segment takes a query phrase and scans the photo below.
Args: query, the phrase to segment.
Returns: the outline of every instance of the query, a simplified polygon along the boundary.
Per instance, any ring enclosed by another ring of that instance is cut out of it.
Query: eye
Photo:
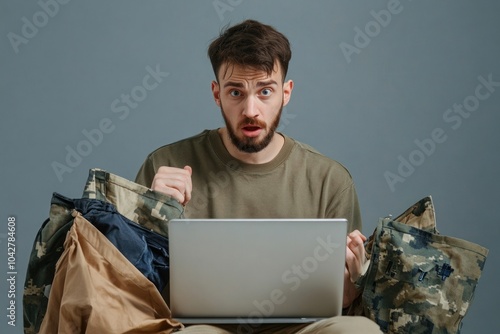
[[[241,92],[237,90],[232,90],[229,92],[230,96],[235,97],[237,97],[241,96]]]
[[[270,96],[272,93],[272,89],[268,88],[266,88],[261,91],[261,95],[266,96]]]

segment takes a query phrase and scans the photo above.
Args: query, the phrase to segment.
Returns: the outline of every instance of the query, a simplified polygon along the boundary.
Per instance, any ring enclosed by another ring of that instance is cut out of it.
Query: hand
[[[348,234],[346,248],[346,263],[344,275],[344,287],[343,308],[349,307],[358,296],[362,292],[355,288],[354,282],[363,274],[363,265],[367,262],[364,243],[367,239],[360,231],[356,230]]]
[[[363,273],[363,266],[367,260],[365,250],[364,243],[367,239],[358,229],[348,234],[347,238],[346,251],[346,267],[349,273],[350,281],[354,283]]]
[[[192,179],[191,181],[192,170],[190,166],[185,166],[183,169],[174,167],[162,166],[158,170],[153,179],[151,189],[157,191],[164,193],[175,199],[184,206],[188,203],[191,198],[192,186]]]

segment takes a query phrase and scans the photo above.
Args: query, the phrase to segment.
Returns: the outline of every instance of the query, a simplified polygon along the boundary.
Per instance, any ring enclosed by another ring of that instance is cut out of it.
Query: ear
[[[294,84],[292,80],[288,80],[287,82],[284,82],[283,87],[283,104],[285,107],[288,103],[290,99]]]
[[[214,99],[215,103],[220,107],[220,88],[219,84],[215,81],[212,81],[211,86],[212,92]]]

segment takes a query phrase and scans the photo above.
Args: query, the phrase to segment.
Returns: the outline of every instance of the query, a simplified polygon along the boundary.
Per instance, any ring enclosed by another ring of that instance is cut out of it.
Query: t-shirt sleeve
[[[349,224],[348,227],[348,232],[350,232],[357,229],[357,230],[362,231],[362,222],[359,203],[357,194],[355,188],[354,184],[351,182],[349,186],[348,186],[335,196],[334,197],[331,204],[332,217],[337,218],[346,218]]]
[[[140,168],[136,176],[135,181],[137,183],[144,186],[149,188],[151,186],[154,176],[156,172],[150,156],[148,156]]]

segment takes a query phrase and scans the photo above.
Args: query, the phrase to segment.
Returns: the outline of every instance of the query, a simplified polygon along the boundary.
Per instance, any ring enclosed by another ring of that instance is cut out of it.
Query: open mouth
[[[252,125],[247,125],[241,128],[245,136],[252,137],[258,136],[262,130],[262,128],[258,126]]]

